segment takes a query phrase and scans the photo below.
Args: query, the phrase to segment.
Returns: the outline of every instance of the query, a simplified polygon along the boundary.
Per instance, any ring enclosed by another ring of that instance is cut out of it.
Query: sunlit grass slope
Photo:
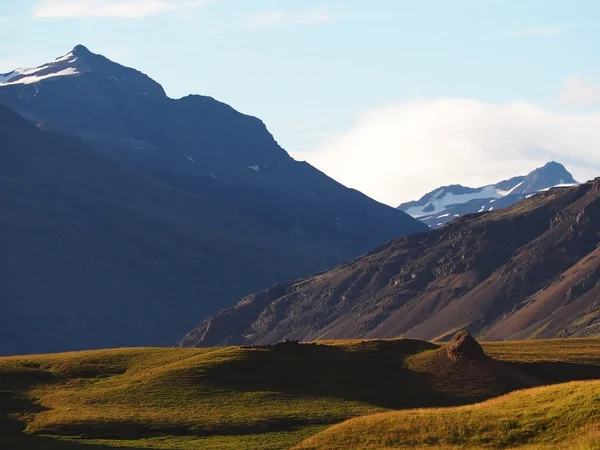
[[[219,449],[280,449],[289,448],[332,425],[354,417],[394,410],[413,408],[463,405],[491,398],[522,386],[497,374],[481,371],[471,372],[470,365],[458,365],[444,360],[439,345],[412,340],[334,342],[327,345],[291,344],[260,348],[162,349],[126,349],[33,356],[0,358],[0,449],[96,449],[100,448]],[[486,352],[508,362],[507,366],[533,375],[543,383],[570,380],[600,378],[600,340],[568,340],[485,345]]]
[[[371,415],[353,419],[332,427],[306,440],[296,448],[305,450],[314,449],[324,450],[353,449],[452,448],[545,448],[549,449],[568,448],[600,449],[600,433],[597,427],[600,423],[600,380],[583,382],[574,382],[523,390],[475,405],[448,408],[419,409]]]

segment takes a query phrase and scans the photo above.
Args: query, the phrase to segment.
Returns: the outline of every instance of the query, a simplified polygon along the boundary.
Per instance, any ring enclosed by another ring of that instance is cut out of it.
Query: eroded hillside
[[[598,300],[600,223],[600,179],[573,188],[557,188],[525,200],[507,209],[462,217],[441,229],[394,240],[371,252],[325,273],[279,285],[244,299],[236,306],[207,319],[183,339],[182,344],[189,346],[275,342],[284,339],[312,340],[346,338],[376,338],[401,336],[433,340],[445,339],[460,330],[467,330],[487,340],[589,336],[600,332],[600,304]]]

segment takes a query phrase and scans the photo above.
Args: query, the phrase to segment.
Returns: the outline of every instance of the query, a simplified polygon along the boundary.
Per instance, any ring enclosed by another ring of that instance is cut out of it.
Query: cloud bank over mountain
[[[519,174],[525,174],[548,161],[557,160],[569,167],[577,180],[584,181],[600,175],[600,113],[570,114],[554,112],[526,102],[516,102],[496,104],[461,98],[429,99],[419,98],[408,102],[372,110],[363,115],[352,128],[336,136],[314,151],[293,154],[296,159],[304,159],[348,186],[358,189],[380,201],[397,206],[400,202],[411,200],[438,186],[460,182],[464,185],[480,186]]]

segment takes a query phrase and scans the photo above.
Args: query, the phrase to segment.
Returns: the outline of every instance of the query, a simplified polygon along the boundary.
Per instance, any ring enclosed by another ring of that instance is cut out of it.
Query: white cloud
[[[442,185],[457,183],[475,186],[483,185],[525,173],[552,160],[563,162],[581,182],[600,175],[600,114],[573,115],[555,113],[524,102],[494,104],[465,99],[450,98],[437,100],[419,99],[398,105],[374,110],[364,115],[354,127],[314,151],[292,154],[297,159],[306,160],[347,186],[355,188],[385,203],[396,206],[401,202],[420,198],[425,193]]]
[[[321,124],[314,122],[307,122],[305,123],[299,123],[291,125],[289,128],[290,131],[299,136],[306,138],[322,139],[323,138],[334,136],[335,134],[334,132],[323,129]]]
[[[600,104],[600,83],[594,84],[587,81],[579,75],[574,75],[566,78],[558,93],[557,100],[560,105],[565,106],[591,106]]]
[[[541,36],[548,36],[560,34],[566,31],[566,27],[562,26],[533,26],[511,32],[506,36],[516,38],[522,37]]]
[[[331,22],[333,19],[329,13],[323,11],[303,12],[296,12],[281,10],[277,10],[256,15],[252,17],[249,23],[250,27],[255,28],[259,28],[282,27],[294,25],[322,24]]]
[[[336,133],[331,131],[320,131],[314,130],[316,131],[308,131],[304,133],[303,134],[304,137],[309,138],[319,139],[328,138],[332,137],[336,135]]]
[[[202,6],[214,0],[89,0],[41,0],[35,7],[32,14],[34,18],[51,19],[96,18],[110,18],[139,19],[159,14],[179,12]]]

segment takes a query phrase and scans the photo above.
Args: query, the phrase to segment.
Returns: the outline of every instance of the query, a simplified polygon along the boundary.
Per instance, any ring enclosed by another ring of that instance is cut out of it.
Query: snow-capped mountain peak
[[[29,84],[35,83],[49,78],[74,75],[80,74],[76,63],[78,59],[73,51],[65,55],[55,59],[54,61],[35,68],[24,69],[20,68],[5,74],[0,74],[0,86],[6,85]]]
[[[156,95],[164,97],[166,94],[161,86],[143,73],[133,69],[125,67],[108,59],[101,55],[95,54],[82,45],[77,45],[67,54],[57,58],[53,61],[31,69],[17,69],[5,74],[0,74],[0,87],[7,88],[11,87],[22,88],[26,85],[36,85],[36,89],[47,81],[55,82],[59,81],[71,83],[76,77],[78,79],[83,76],[96,87],[100,82],[107,86],[111,86],[115,89],[135,95],[151,96]]]
[[[544,166],[533,171],[525,176],[519,176],[493,184],[477,188],[472,188],[459,185],[444,186],[426,194],[418,200],[402,204],[398,208],[434,228],[441,226],[459,216],[470,213],[490,211],[506,207],[531,195],[554,187],[567,186],[578,184],[562,164],[555,162],[549,162]]]

